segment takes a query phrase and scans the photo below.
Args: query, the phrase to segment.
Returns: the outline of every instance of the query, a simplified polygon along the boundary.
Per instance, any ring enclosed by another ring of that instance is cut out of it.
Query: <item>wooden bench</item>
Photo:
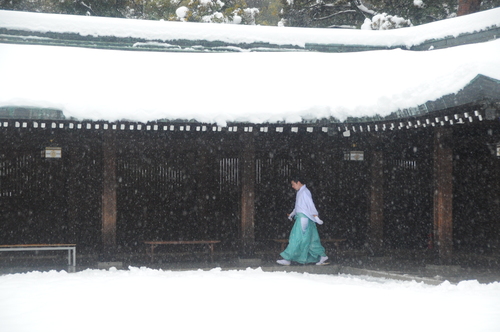
[[[0,251],[43,251],[50,250],[54,251],[59,250],[68,250],[68,265],[76,266],[76,244],[20,244],[18,245],[0,245]]]
[[[191,241],[145,241],[144,243],[151,246],[150,250],[151,262],[155,261],[154,260],[154,250],[156,246],[161,245],[191,245],[202,244],[207,245],[210,251],[211,259],[212,263],[213,261],[214,245],[221,242],[217,240],[193,240]]]
[[[335,245],[336,253],[337,254],[339,250],[340,246],[341,243],[347,240],[345,239],[320,239],[321,243],[332,243]],[[288,244],[289,240],[290,239],[274,239],[274,241],[281,244],[281,251],[284,251],[287,244]]]

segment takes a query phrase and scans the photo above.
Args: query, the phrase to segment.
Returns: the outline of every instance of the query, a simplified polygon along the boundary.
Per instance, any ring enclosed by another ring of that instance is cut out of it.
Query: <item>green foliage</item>
[[[255,4],[248,4],[252,7],[256,7],[259,8],[259,14],[256,19],[256,24],[259,25],[273,26],[277,26],[280,19],[280,13],[283,7],[280,0],[266,0]]]
[[[483,10],[500,7],[500,0],[483,0],[481,3],[481,10]]]
[[[120,12],[122,13],[124,17],[131,18],[141,19],[156,20],[168,20],[172,17],[175,16],[175,12],[182,0],[128,0],[124,2],[124,7],[120,8]]]

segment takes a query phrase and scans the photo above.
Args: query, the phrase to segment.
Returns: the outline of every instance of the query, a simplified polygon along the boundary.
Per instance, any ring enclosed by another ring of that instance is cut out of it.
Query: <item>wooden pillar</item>
[[[79,236],[77,234],[79,229],[79,225],[81,221],[80,216],[82,207],[81,202],[83,194],[80,183],[82,175],[81,170],[77,167],[83,162],[76,148],[73,144],[68,144],[67,153],[65,150],[65,157],[67,160],[65,171],[67,175],[67,200],[68,204],[67,211],[67,218],[69,222],[69,228],[68,232],[69,236],[65,241],[65,243],[78,243]]]
[[[383,238],[384,216],[384,184],[383,161],[383,151],[374,151],[372,155],[370,193],[370,204],[369,237],[368,243],[372,255],[378,255],[382,254],[383,248]]]
[[[213,194],[211,194],[214,189],[209,187],[209,185],[218,185],[217,181],[209,181],[207,184],[207,179],[212,179],[214,165],[211,163],[208,155],[209,151],[205,146],[199,146],[194,163],[196,167],[195,180],[194,187],[195,185],[195,192],[194,197],[196,198],[195,213],[196,219],[199,224],[197,232],[198,239],[213,239],[215,236],[212,231],[213,223],[210,223],[209,220],[213,214],[211,210],[213,204],[212,200]],[[216,159],[213,156],[212,159]]]
[[[117,210],[116,181],[116,139],[114,134],[111,130],[104,133],[103,142],[103,183],[102,206],[102,234],[103,254],[105,260],[112,260],[116,247],[116,230]]]
[[[242,175],[241,179],[242,183],[241,206],[241,241],[240,254],[241,258],[249,258],[254,255],[255,247],[255,234],[254,230],[255,206],[255,151],[253,134],[249,133],[246,133],[242,135],[243,146],[242,159]]]
[[[453,252],[453,215],[452,211],[453,201],[453,162],[452,157],[453,153],[452,148],[452,128],[439,128],[435,131],[434,142],[433,173],[434,173],[434,204],[433,209],[434,223],[434,243],[441,263],[446,264],[450,262]]]
[[[497,156],[495,160],[492,161],[492,167],[493,171],[492,180],[492,191],[490,197],[490,202],[491,210],[490,214],[493,218],[496,221],[500,220],[500,156]],[[500,248],[500,222],[492,222],[492,229],[491,240],[493,248]],[[500,143],[500,136],[498,140]]]

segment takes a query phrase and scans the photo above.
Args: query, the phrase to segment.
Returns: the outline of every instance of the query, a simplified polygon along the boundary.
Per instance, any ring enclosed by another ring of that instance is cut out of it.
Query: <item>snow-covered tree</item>
[[[235,14],[235,15],[239,15],[241,18],[241,22],[238,23],[240,23],[250,25],[255,25],[256,23],[256,18],[260,13],[259,9],[255,8],[247,8],[241,9],[240,7]]]
[[[283,7],[282,15],[285,26],[313,27],[358,28],[365,28],[380,29],[397,28],[412,25],[418,25],[451,17],[457,16],[458,1],[472,2],[481,0],[281,0]],[[481,4],[481,10],[493,8],[500,6],[500,0],[482,0]]]
[[[71,14],[78,15],[106,16],[107,17],[123,17],[121,10],[125,8],[128,1],[130,0],[0,0],[0,9],[4,9],[26,11],[46,13]]]
[[[418,25],[444,19],[456,16],[456,13],[458,4],[457,0],[403,0],[399,1],[385,0],[369,0],[370,4],[377,13],[377,14],[386,13],[391,15],[409,19],[413,25]]]
[[[378,14],[374,15],[371,19],[367,18],[361,27],[361,29],[368,30],[385,30],[394,29],[411,26],[411,21],[397,16],[389,15],[387,13]]]
[[[224,16],[222,13],[223,8],[225,4],[219,0],[192,0],[183,8],[188,8],[184,12],[182,19],[183,21],[202,22],[222,23]]]
[[[0,0],[0,9],[16,10],[37,12],[131,18],[139,19],[166,20],[252,24],[280,25],[307,27],[368,28],[376,29],[395,28],[410,25],[417,25],[477,11],[500,7],[500,0]],[[177,13],[179,8],[188,8],[187,12],[181,9],[182,18]]]
[[[372,15],[376,13],[370,10],[360,2],[347,0],[281,0],[283,5],[282,17],[285,26],[308,27],[351,27],[360,26],[368,15]]]
[[[282,5],[280,0],[246,0],[248,5],[253,8],[258,8],[259,12],[258,16],[256,18],[256,24],[261,25],[276,26],[280,20],[280,13],[282,9]]]
[[[224,1],[218,0],[190,0],[187,5],[179,7],[176,11],[176,20],[194,22],[217,23],[251,24],[255,24],[256,17],[260,11],[256,8],[248,8],[244,0],[228,0]]]

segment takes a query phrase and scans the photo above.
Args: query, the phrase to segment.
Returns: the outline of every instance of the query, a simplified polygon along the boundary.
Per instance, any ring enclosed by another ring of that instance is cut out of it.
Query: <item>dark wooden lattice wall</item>
[[[324,224],[319,229],[321,237],[346,237],[348,248],[364,248],[368,240],[370,182],[373,151],[381,151],[383,160],[384,241],[387,248],[425,248],[432,226],[432,156],[433,128],[426,128],[380,133],[354,133],[347,138],[340,133],[315,131],[311,133],[302,128],[297,132],[253,132],[255,154],[255,241],[260,244],[269,243],[271,239],[287,237],[291,226],[286,216],[293,208],[295,193],[290,184],[290,176],[298,172],[305,176]],[[153,131],[116,129],[117,246],[127,250],[137,250],[144,240],[217,239],[222,241],[220,250],[233,250],[241,237],[242,158],[243,146],[241,132],[221,131]],[[68,122],[61,121],[43,128],[16,126],[12,122],[0,129],[0,244],[58,242],[77,243],[81,249],[99,250],[101,245],[103,174],[103,130],[92,124],[90,128],[68,129]],[[499,130],[470,126],[454,129],[454,246],[466,248],[491,245],[498,236],[498,199],[499,161],[487,148],[487,141],[493,142]],[[62,147],[62,159],[42,159],[42,150],[48,146]],[[363,160],[348,160],[350,151],[364,151]]]

